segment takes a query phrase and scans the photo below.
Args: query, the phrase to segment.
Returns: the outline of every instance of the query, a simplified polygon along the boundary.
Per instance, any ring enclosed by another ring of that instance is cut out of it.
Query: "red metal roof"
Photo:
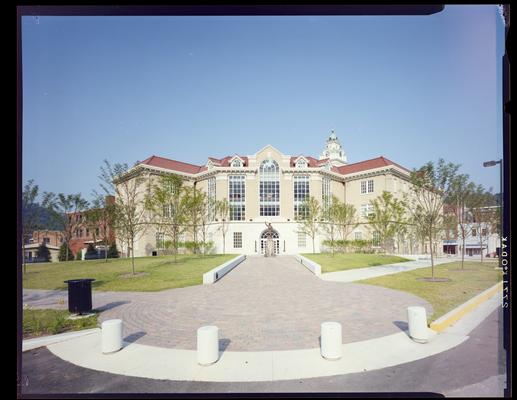
[[[410,172],[410,170],[382,156],[376,158],[338,167],[333,166],[330,170],[344,175],[393,165],[398,167],[405,171]],[[206,166],[200,166],[178,161],[156,156],[154,155],[139,163],[171,170],[194,174],[207,170]],[[236,156],[227,156],[221,159],[211,157],[207,158],[212,161],[215,165],[224,167],[229,165],[230,160]],[[319,167],[327,163],[328,159],[319,160],[309,156],[303,156],[308,161],[311,168]],[[244,161],[244,165],[248,167],[248,157],[242,156],[238,156]],[[295,160],[301,156],[295,156],[290,158],[290,165],[294,166]]]
[[[396,166],[408,172],[412,172],[406,168],[401,166],[382,156],[376,158],[342,166],[338,168],[339,173],[345,175],[368,170],[373,169],[384,167],[392,165]]]
[[[154,156],[154,155],[143,161],[139,163],[158,167],[192,174],[198,173],[202,167],[200,166],[174,160],[167,159],[162,157]]]

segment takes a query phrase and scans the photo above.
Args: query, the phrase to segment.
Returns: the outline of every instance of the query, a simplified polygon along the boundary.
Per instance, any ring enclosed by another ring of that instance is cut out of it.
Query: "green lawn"
[[[70,313],[64,310],[42,309],[35,310],[31,309],[23,309],[23,338],[27,339],[44,335],[52,335],[70,331],[75,331],[85,329],[93,328],[97,327],[97,314],[92,316],[74,320],[67,319]]]
[[[156,291],[202,284],[202,274],[235,257],[237,254],[227,254],[225,255],[208,255],[204,256],[184,255],[178,255],[178,262],[174,263],[173,256],[143,257],[135,258],[135,272],[138,276],[132,276],[131,259],[126,258],[102,260],[74,261],[33,265],[27,265],[27,273],[23,274],[23,287],[30,289],[67,289],[67,284],[62,282],[69,279],[90,278],[96,279],[92,284],[92,289],[106,291]]]
[[[307,258],[321,265],[323,273],[348,270],[353,269],[362,268],[408,261],[410,260],[401,257],[386,255],[373,254],[351,253],[336,253],[333,255],[330,253],[301,254]]]
[[[416,280],[418,278],[431,277],[431,268],[425,268],[359,281],[361,283],[381,286],[411,293],[428,301],[432,306],[434,311],[433,315],[427,317],[430,323],[460,305],[502,280],[502,271],[494,269],[494,263],[465,262],[463,267],[467,270],[461,271],[461,262],[454,262],[440,265],[435,267],[435,277],[450,278],[451,282],[428,282]]]

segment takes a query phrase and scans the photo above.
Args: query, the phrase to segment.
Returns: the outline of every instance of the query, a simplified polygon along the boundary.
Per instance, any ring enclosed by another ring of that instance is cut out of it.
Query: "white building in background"
[[[385,190],[400,198],[409,191],[410,170],[382,156],[354,163],[348,163],[346,155],[335,133],[332,131],[319,158],[301,155],[287,155],[269,144],[252,155],[236,155],[219,158],[209,157],[204,165],[195,165],[152,155],[135,166],[128,177],[143,174],[152,179],[163,173],[175,174],[184,178],[186,184],[203,191],[213,200],[228,199],[231,208],[229,228],[226,237],[226,253],[263,254],[266,237],[266,222],[273,224],[275,249],[277,254],[293,254],[313,251],[311,238],[300,232],[296,217],[300,211],[300,204],[309,196],[314,196],[324,207],[323,200],[334,194],[340,201],[355,205],[360,221],[365,222],[365,217],[371,210],[370,202]],[[159,235],[152,227],[136,242],[134,251],[136,256],[147,256],[156,252],[167,238]],[[215,252],[222,252],[223,247],[220,223],[214,216],[208,237],[215,243]],[[359,225],[347,239],[376,239],[376,232],[372,232],[364,225]],[[324,238],[321,234],[315,238],[316,252],[321,251]],[[399,252],[410,253],[409,248],[403,248]],[[437,242],[436,249],[439,253],[441,249]]]

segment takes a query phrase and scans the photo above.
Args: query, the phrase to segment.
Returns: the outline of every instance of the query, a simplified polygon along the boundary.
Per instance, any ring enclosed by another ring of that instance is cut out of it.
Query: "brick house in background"
[[[52,230],[37,230],[33,232],[31,238],[29,238],[26,244],[40,244],[44,243],[47,245],[60,247],[63,242],[63,236],[60,231]]]
[[[68,216],[73,224],[72,236],[69,243],[69,246],[75,257],[76,253],[89,246],[89,244],[93,244],[95,246],[104,246],[103,240],[104,234],[104,224],[101,222],[98,227],[94,228],[88,227],[85,222],[85,212],[68,213]],[[115,242],[115,234],[113,228],[107,223],[108,239],[108,246]],[[115,196],[106,196],[106,202],[109,204],[113,204],[115,200]],[[94,240],[94,235],[95,237],[95,243]]]

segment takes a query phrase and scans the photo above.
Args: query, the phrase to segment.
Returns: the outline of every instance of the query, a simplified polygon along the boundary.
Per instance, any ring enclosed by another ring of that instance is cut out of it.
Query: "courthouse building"
[[[382,156],[360,162],[348,163],[346,155],[336,134],[332,131],[319,158],[300,155],[296,156],[285,154],[269,144],[252,155],[233,155],[220,159],[209,157],[204,165],[195,165],[156,156],[152,156],[137,164],[128,176],[143,174],[151,177],[166,173],[176,174],[185,179],[185,183],[205,192],[213,200],[228,199],[231,209],[225,247],[227,253],[260,254],[264,252],[267,228],[264,222],[273,223],[275,250],[277,254],[291,254],[312,252],[312,239],[300,231],[296,216],[305,197],[314,196],[323,206],[323,200],[333,195],[342,201],[355,206],[359,221],[365,221],[365,215],[373,210],[369,202],[386,190],[399,199],[409,190],[410,170]],[[134,256],[147,256],[157,251],[164,239],[151,226],[135,243]],[[214,216],[208,237],[215,243],[215,252],[223,253],[223,238],[219,228],[221,223]],[[360,224],[347,239],[375,239],[375,232],[371,232],[366,225]],[[315,241],[316,253],[323,249],[322,242],[326,237],[322,234],[318,234]],[[408,253],[409,249],[405,248],[398,251]]]

